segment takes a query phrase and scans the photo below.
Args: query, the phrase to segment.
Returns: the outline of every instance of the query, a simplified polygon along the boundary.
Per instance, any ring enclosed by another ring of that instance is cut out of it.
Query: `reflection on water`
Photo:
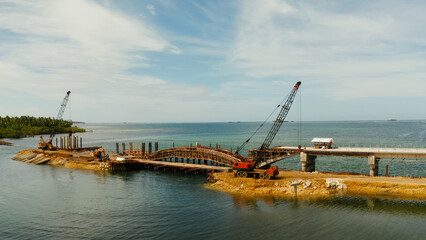
[[[252,198],[235,194],[231,194],[232,198],[236,207],[239,208],[258,209],[259,205],[274,208],[278,206],[283,205],[293,208],[304,207],[309,205],[310,206],[325,208],[345,208],[360,211],[386,213],[408,215],[415,215],[426,216],[426,201],[408,201],[402,200],[380,199],[369,198],[349,197],[335,197],[328,199],[304,200],[297,199],[289,200],[290,199],[268,197],[262,198]]]

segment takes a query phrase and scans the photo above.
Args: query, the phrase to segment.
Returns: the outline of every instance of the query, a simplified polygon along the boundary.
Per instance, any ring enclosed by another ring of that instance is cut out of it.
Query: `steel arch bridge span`
[[[158,151],[152,153],[145,156],[146,159],[157,161],[165,159],[175,158],[198,159],[203,160],[207,160],[229,166],[232,166],[234,162],[246,161],[246,158],[238,154],[231,152],[227,150],[214,148],[204,147],[177,147],[175,148],[171,148]]]

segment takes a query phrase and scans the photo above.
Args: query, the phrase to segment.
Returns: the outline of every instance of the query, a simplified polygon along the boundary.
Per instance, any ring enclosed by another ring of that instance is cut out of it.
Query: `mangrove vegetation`
[[[85,129],[79,128],[71,125],[74,124],[69,121],[54,119],[55,118],[25,116],[17,117],[8,117],[10,116],[2,117],[0,115],[0,138],[20,138],[24,137],[44,134],[61,133],[67,133],[71,130],[73,132],[85,132]]]

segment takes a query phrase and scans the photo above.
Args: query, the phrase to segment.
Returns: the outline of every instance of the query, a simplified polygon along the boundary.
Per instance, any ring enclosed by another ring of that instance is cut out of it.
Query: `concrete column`
[[[155,142],[155,151],[156,153],[159,149],[159,145],[158,142]]]
[[[306,152],[301,152],[300,155],[300,160],[302,164],[302,171],[307,172],[314,172],[315,170],[315,161],[317,156],[310,155],[305,153]]]
[[[368,163],[370,166],[370,176],[378,176],[378,172],[379,164],[378,165],[379,160],[373,155],[372,155],[368,157]]]

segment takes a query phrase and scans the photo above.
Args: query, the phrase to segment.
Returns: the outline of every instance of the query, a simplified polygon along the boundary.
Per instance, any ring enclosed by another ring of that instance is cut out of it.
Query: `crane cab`
[[[253,169],[254,165],[254,161],[253,160],[249,160],[245,162],[236,162],[234,163],[232,168],[234,169],[232,170],[243,171],[248,171],[252,169]]]

